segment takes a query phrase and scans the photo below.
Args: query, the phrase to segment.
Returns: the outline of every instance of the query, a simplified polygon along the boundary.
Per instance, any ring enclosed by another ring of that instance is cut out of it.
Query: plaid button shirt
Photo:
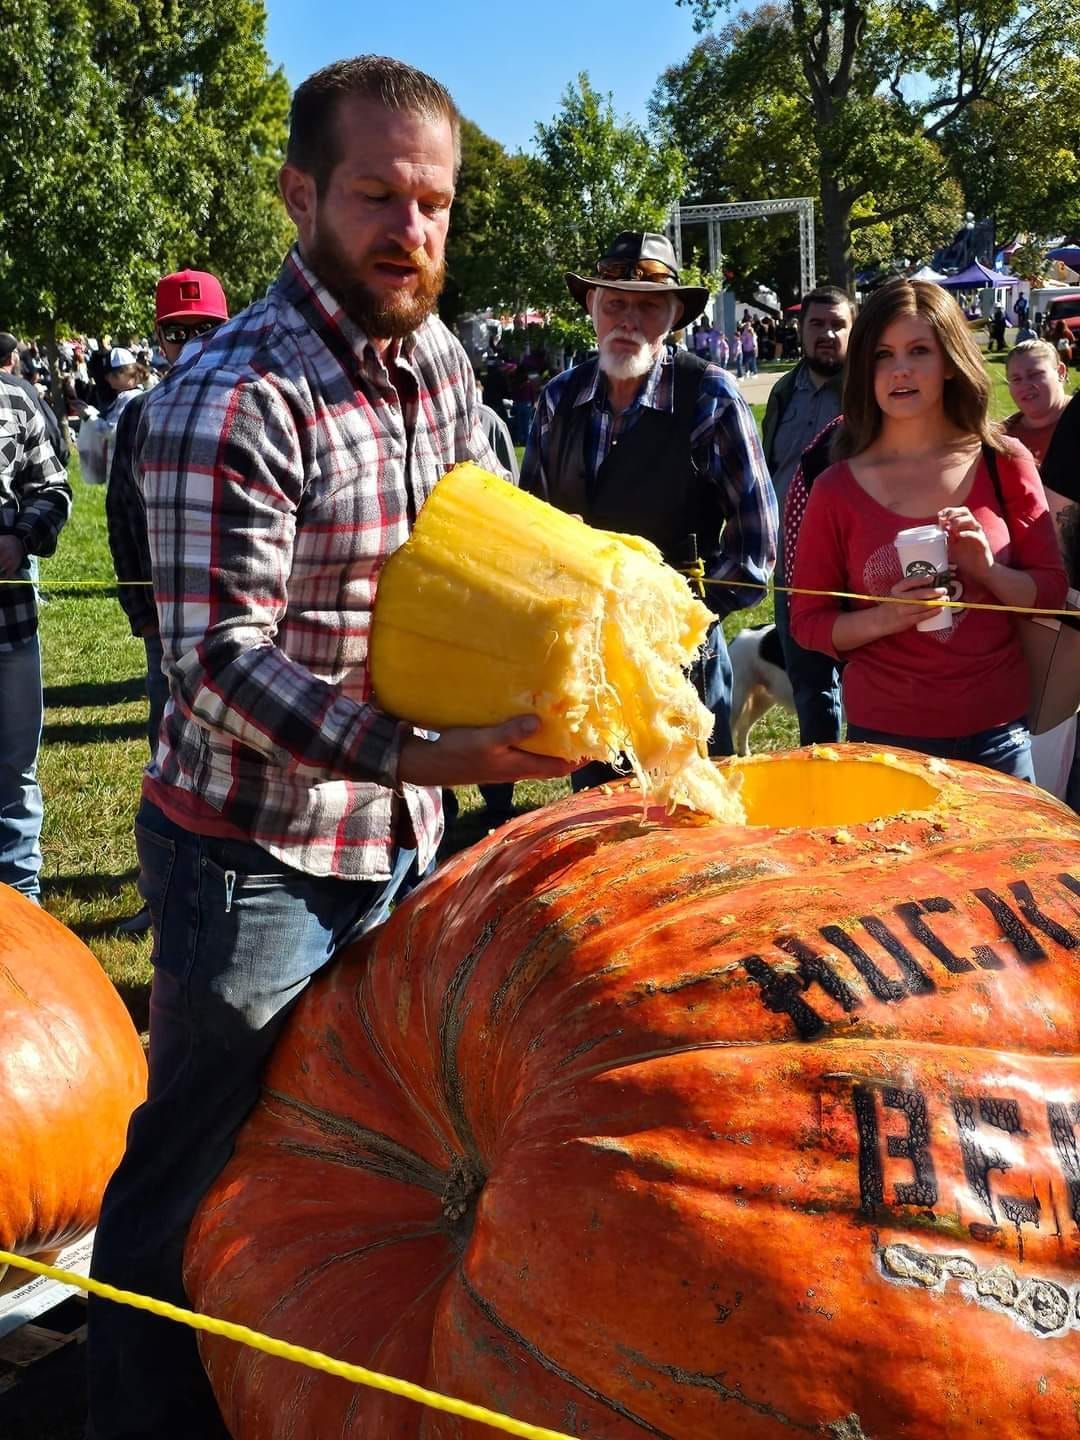
[[[778,531],[777,505],[753,416],[737,387],[719,366],[710,364],[703,373],[691,426],[691,448],[697,471],[717,485],[725,521],[721,536],[700,537],[707,576],[713,581],[736,580],[766,584],[775,566]],[[595,359],[555,377],[545,387],[538,402],[521,473],[521,488],[545,497],[548,493],[548,438],[553,417],[568,384],[581,385],[573,405],[590,407],[585,463],[593,478],[615,444],[630,434],[644,407],[671,413],[674,408],[674,353],[665,347],[634,401],[619,417],[610,408],[606,383]],[[759,603],[764,597],[761,588],[708,586],[707,603],[720,616]],[[658,487],[657,502],[663,504],[663,492]]]
[[[143,404],[136,444],[153,567],[154,589],[171,691],[158,749],[143,785],[150,799],[197,833],[241,834],[303,872],[366,880],[390,875],[395,845],[416,846],[421,869],[431,860],[443,829],[439,791],[398,784],[399,751],[410,728],[374,707],[366,662],[373,603],[380,565],[404,542],[419,509],[446,468],[466,459],[500,470],[477,422],[474,380],[466,355],[449,331],[433,316],[381,358],[293,249],[265,300],[253,305],[194,347]]]
[[[21,543],[26,554],[16,576],[3,578],[26,580],[27,584],[0,583],[0,651],[12,651],[32,638],[38,629],[37,596],[31,577],[31,556],[49,556],[55,552],[59,534],[70,514],[71,492],[65,473],[50,444],[41,413],[19,387],[0,376],[0,535],[14,535]]]

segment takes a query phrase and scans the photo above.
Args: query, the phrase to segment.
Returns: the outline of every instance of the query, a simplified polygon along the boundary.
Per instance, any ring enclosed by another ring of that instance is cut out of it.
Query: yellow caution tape
[[[0,1266],[10,1265],[82,1290],[94,1295],[175,1321],[195,1330],[220,1336],[263,1352],[348,1381],[392,1394],[526,1440],[574,1440],[565,1433],[526,1423],[480,1406],[435,1392],[415,1384],[330,1357],[318,1351],[281,1341],[250,1328],[191,1311],[160,1300],[123,1290],[79,1274],[0,1250]]]

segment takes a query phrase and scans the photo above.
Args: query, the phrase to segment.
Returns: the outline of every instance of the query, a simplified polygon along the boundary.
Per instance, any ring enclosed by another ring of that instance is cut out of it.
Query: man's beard
[[[613,380],[625,380],[641,378],[652,369],[658,357],[658,350],[641,335],[621,336],[617,338],[634,340],[638,348],[631,352],[614,351],[608,348],[616,337],[609,335],[601,343],[599,349],[599,364],[602,372]]]
[[[408,263],[417,270],[414,290],[394,290],[378,295],[357,277],[352,264],[342,252],[334,236],[317,228],[305,255],[310,266],[338,302],[345,313],[367,336],[380,340],[403,338],[413,333],[434,310],[445,281],[445,262],[432,263],[422,251],[409,253],[398,247],[387,246],[384,251],[364,257],[370,263],[382,260]]]
[[[842,373],[844,366],[844,360],[834,355],[820,356],[811,351],[806,357],[808,368],[821,378],[832,378]]]

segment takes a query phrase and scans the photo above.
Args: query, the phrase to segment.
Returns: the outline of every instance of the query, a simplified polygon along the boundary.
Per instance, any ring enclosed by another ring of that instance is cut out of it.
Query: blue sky
[[[611,0],[604,4],[580,0],[485,0],[383,0],[377,5],[360,0],[267,0],[267,47],[273,61],[282,65],[292,86],[329,61],[361,53],[393,55],[431,73],[448,87],[463,113],[509,149],[530,148],[536,122],[551,120],[567,85],[584,69],[597,89],[612,94],[617,113],[645,122],[648,97],[662,69],[684,58],[696,40],[688,12],[669,0]]]

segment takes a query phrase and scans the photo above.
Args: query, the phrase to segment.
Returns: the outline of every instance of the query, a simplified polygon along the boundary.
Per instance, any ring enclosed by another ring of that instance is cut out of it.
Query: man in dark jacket
[[[590,277],[567,274],[568,289],[590,315],[597,335],[599,355],[549,381],[538,401],[522,470],[521,487],[599,528],[638,534],[655,543],[669,564],[686,571],[701,560],[706,578],[705,601],[717,616],[695,677],[702,698],[716,717],[710,753],[732,754],[730,723],[731,667],[719,620],[731,612],[758,602],[776,560],[777,510],[751,412],[732,380],[717,364],[665,346],[666,335],[693,322],[707,303],[707,289],[680,284],[673,248],[665,235],[627,231],[616,237]],[[576,789],[603,780],[606,767],[586,766],[571,778]]]
[[[54,412],[33,383],[22,376],[17,337],[8,332],[0,332],[0,375],[20,389],[34,405],[43,420],[48,441],[60,466],[66,470],[70,453],[68,442]]]
[[[106,508],[109,545],[117,578],[119,601],[126,614],[133,636],[143,638],[147,664],[146,687],[149,704],[148,739],[152,757],[168,695],[168,682],[162,670],[163,650],[151,584],[152,576],[145,509],[134,472],[134,444],[144,400],[149,391],[136,395],[122,412],[117,428],[106,494]],[[228,319],[227,303],[220,282],[210,273],[187,270],[162,277],[156,288],[156,337],[167,362],[174,365],[188,341],[204,336]],[[150,913],[145,905],[117,927],[122,934],[141,934],[150,928]]]
[[[775,385],[769,396],[763,426],[763,449],[782,513],[789,485],[805,448],[840,413],[842,377],[853,313],[851,298],[835,287],[822,287],[804,295],[800,313],[800,335],[804,359]],[[840,738],[841,710],[838,670],[831,657],[805,650],[794,641],[790,633],[788,596],[782,588],[788,581],[781,550],[776,571],[775,621],[792,687],[799,723],[801,744],[832,743]]]

